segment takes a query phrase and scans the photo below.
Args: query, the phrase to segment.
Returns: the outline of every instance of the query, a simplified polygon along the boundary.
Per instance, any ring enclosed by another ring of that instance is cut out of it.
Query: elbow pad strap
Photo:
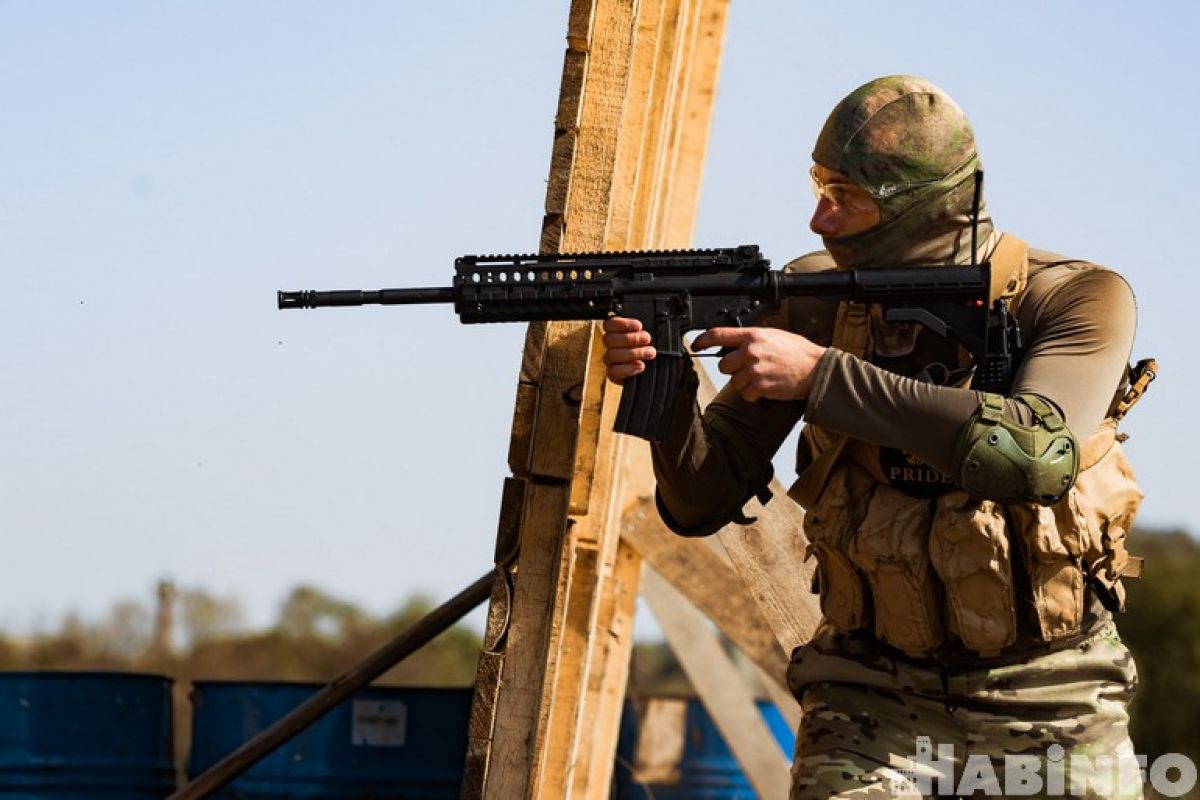
[[[1026,404],[1034,413],[1033,425],[1025,426],[1004,417],[1005,397],[987,392],[983,401],[964,426],[955,453],[955,472],[960,486],[972,495],[999,502],[1023,501],[1052,506],[1072,487],[1077,475],[1079,462],[1079,445],[1057,410],[1043,398],[1032,394],[1021,394],[1013,398]]]

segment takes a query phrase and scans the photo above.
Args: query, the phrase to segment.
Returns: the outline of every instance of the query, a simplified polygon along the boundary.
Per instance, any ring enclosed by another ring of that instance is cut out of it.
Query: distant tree
[[[20,644],[13,638],[0,634],[0,669],[5,670],[15,670],[21,668],[24,657],[24,653]]]
[[[236,598],[216,596],[203,589],[190,588],[175,592],[175,597],[181,619],[186,646],[192,646],[204,641],[226,637],[234,634],[242,628],[242,610],[239,602]]]
[[[477,664],[483,641],[475,634],[461,625],[456,625],[447,630],[383,676],[380,682],[384,684],[414,686],[468,686],[474,683]],[[412,598],[388,618],[373,638],[370,649],[375,649],[419,620],[432,610],[432,604],[427,597],[417,596]]]
[[[1200,542],[1182,531],[1137,531],[1130,539],[1130,551],[1146,557],[1145,574],[1137,580],[1127,580],[1127,611],[1117,619],[1121,636],[1133,653],[1139,674],[1139,688],[1132,709],[1131,732],[1137,751],[1152,758],[1167,752],[1185,753],[1200,765],[1200,583]]]
[[[105,621],[91,630],[89,637],[98,646],[101,651],[113,657],[124,660],[132,660],[147,649],[152,639],[153,628],[152,615],[146,605],[134,600],[122,600],[113,604]]]
[[[312,586],[304,585],[294,588],[281,606],[278,625],[279,633],[296,638],[323,638],[329,640],[338,640],[359,634],[373,626],[369,616],[349,602],[339,599]]]

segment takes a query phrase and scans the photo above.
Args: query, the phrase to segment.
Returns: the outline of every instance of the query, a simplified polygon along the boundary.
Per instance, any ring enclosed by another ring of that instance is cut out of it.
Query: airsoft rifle
[[[462,323],[598,320],[615,315],[638,319],[651,336],[657,355],[640,375],[625,380],[614,430],[653,441],[661,440],[688,354],[684,334],[719,326],[749,326],[788,297],[806,296],[831,301],[851,301],[882,306],[887,322],[917,322],[940,335],[956,339],[974,358],[973,389],[1004,392],[1010,382],[1013,362],[1021,346],[1019,330],[1005,300],[989,298],[990,265],[986,262],[969,266],[926,266],[790,273],[773,270],[754,244],[734,248],[548,255],[465,256],[456,259],[453,286],[442,288],[278,292],[279,309],[384,304],[452,303]]]

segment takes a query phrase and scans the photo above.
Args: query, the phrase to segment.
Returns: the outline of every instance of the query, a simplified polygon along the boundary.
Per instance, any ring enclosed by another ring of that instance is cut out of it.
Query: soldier
[[[1140,779],[1127,731],[1127,707],[1137,684],[1132,658],[1116,633],[1111,612],[1123,606],[1121,578],[1137,576],[1141,561],[1126,554],[1123,542],[1141,500],[1115,426],[1147,381],[1128,370],[1136,313],[1132,290],[1118,274],[1088,263],[1038,250],[994,228],[985,205],[974,205],[979,159],[971,126],[945,92],[918,77],[890,76],[865,84],[838,103],[816,140],[811,177],[818,199],[810,226],[827,248],[789,263],[791,271],[971,263],[973,206],[978,207],[976,256],[993,264],[992,298],[1007,300],[1024,339],[1009,390],[1002,394],[971,389],[972,363],[958,344],[914,323],[889,323],[876,308],[791,299],[767,328],[713,328],[697,338],[694,348],[727,347],[718,367],[730,381],[702,414],[695,401],[696,375],[690,369],[666,438],[653,447],[659,510],[668,526],[680,535],[705,536],[742,517],[744,502],[767,491],[773,454],[803,416],[795,482],[788,494],[806,509],[806,528],[824,620],[811,641],[795,649],[786,679],[804,709],[793,764],[792,799],[981,793],[1039,796],[1141,797]],[[608,377],[616,383],[639,373],[656,352],[636,320],[611,318],[604,323]]]

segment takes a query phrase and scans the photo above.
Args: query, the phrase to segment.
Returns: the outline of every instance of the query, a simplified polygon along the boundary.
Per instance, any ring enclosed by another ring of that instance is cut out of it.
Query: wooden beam
[[[624,517],[623,537],[654,570],[710,619],[723,634],[727,637],[778,686],[786,687],[786,670],[789,655],[774,635],[756,600],[749,592],[740,575],[724,562],[705,539],[694,539],[677,536],[666,528],[658,514],[651,497],[643,497]]]
[[[642,559],[619,539],[623,498],[648,491],[651,472],[624,469],[629,441],[610,432],[619,394],[605,379],[592,324],[530,325],[518,385],[508,463],[525,486],[515,563],[502,570],[489,612],[486,649],[478,674],[464,798],[607,797],[632,641],[632,620]],[[678,158],[679,127],[668,108],[682,108],[691,63],[677,63],[684,53],[682,31],[663,36],[667,20],[695,20],[701,0],[572,0],[541,241],[543,252],[685,246],[687,241],[648,240],[649,202],[670,185],[675,170],[699,175],[705,150],[694,146]],[[694,220],[697,198],[683,190],[672,195],[682,218]],[[709,124],[703,107],[692,116],[692,124]],[[688,54],[698,50],[693,35]]]
[[[654,203],[662,181],[666,179],[667,152],[671,143],[666,135],[671,125],[673,107],[670,102],[675,95],[674,86],[679,74],[680,43],[684,20],[693,0],[665,0],[660,17],[655,58],[649,76],[651,83],[648,108],[652,111],[645,124],[643,147],[639,156],[637,171],[638,177],[632,205],[628,242],[635,247],[649,247],[660,243],[653,230]]]
[[[814,566],[805,558],[808,542],[803,532],[803,511],[787,496],[786,489],[778,479],[773,479],[770,485],[773,498],[766,506],[753,499],[747,506],[746,513],[757,521],[749,525],[727,525],[716,534],[736,570],[755,599],[781,646],[787,653],[810,639],[821,619],[818,600],[811,590]],[[707,404],[717,392],[706,371],[700,367],[698,398],[702,406]]]
[[[680,664],[756,792],[763,798],[785,798],[789,790],[789,763],[756,708],[755,699],[746,685],[745,679],[729,658],[701,612],[691,607],[667,581],[652,571],[647,571],[643,584],[644,595]]]
[[[579,466],[592,472],[591,479],[573,481],[573,489],[586,483],[589,490],[583,514],[572,514],[568,550],[573,560],[570,580],[563,589],[564,616],[556,651],[547,666],[549,691],[544,699],[550,710],[546,736],[545,757],[535,770],[539,797],[567,797],[570,793],[581,739],[590,738],[581,724],[593,664],[598,657],[602,666],[608,666],[608,652],[595,652],[604,637],[600,626],[610,627],[621,623],[605,617],[616,612],[617,598],[609,596],[629,589],[612,585],[619,537],[609,525],[614,512],[615,485],[620,479],[616,469],[620,443],[613,431],[617,406],[611,397],[597,409],[597,452],[593,461]],[[597,375],[604,381],[604,365],[599,359],[601,348],[594,348],[588,383]]]
[[[680,94],[680,83],[699,70],[701,82],[715,87],[719,56],[710,49],[720,44],[720,37],[712,37],[691,50],[684,64],[678,25],[696,5],[696,0],[641,0],[638,6],[624,124],[616,164],[606,246],[611,249],[688,247],[699,201],[698,189],[705,156],[705,147],[691,147],[680,157],[670,151],[679,144],[659,134],[670,127],[677,108],[666,101]],[[632,644],[634,602],[640,571],[640,557],[620,539],[621,515],[610,508],[604,538],[614,559],[607,560],[593,600],[597,613],[587,633],[593,644],[574,734],[571,789],[576,797],[607,797],[618,734],[620,703],[626,685]],[[651,493],[653,478],[645,442],[620,436],[616,448],[620,469],[610,488],[610,503]],[[686,180],[693,190],[672,193],[674,217],[682,222],[668,230],[651,231],[652,203],[655,191],[673,183],[677,179]],[[716,94],[709,94],[706,103],[693,103],[690,125],[708,128]],[[707,130],[693,139],[707,143]]]
[[[596,490],[609,491],[609,479],[596,480],[597,472],[613,472],[612,434],[604,435],[606,383],[594,367],[600,357],[592,347],[593,327],[590,323],[531,324],[519,379],[509,462],[515,475],[527,481],[516,562],[502,576],[508,590],[495,592],[487,638],[495,643],[481,662],[472,717],[480,723],[473,728],[462,797],[514,798],[558,795],[550,785],[558,781],[550,727],[570,721],[570,710],[553,704],[560,683],[584,680],[571,666],[582,661],[576,651],[589,645],[574,633],[590,624],[596,603],[573,587],[591,583],[605,550],[594,533],[604,525],[591,514]],[[571,8],[540,248],[545,252],[597,250],[603,248],[619,134],[623,118],[632,39],[634,0],[573,0]]]
[[[630,80],[627,92],[627,110],[613,182],[614,192],[605,244],[605,250],[637,249],[650,246],[644,236],[636,235],[632,228],[636,211],[642,210],[637,202],[641,187],[653,180],[652,171],[642,168],[656,142],[650,136],[661,124],[662,109],[654,90],[656,70],[662,61],[663,40],[662,35],[663,20],[669,9],[677,6],[681,0],[640,0],[637,14]]]
[[[677,202],[677,198],[692,198],[700,195],[703,163],[711,131],[710,120],[715,101],[729,1],[725,0],[695,0],[685,35],[690,38],[686,45],[691,55],[689,67],[680,84],[672,150],[671,181],[661,185],[656,224],[664,241],[691,241],[694,226],[696,203]]]
[[[642,558],[618,537],[618,547],[611,565],[607,565],[610,577],[600,594],[597,616],[593,628],[596,640],[589,663],[588,678],[579,712],[576,738],[572,755],[570,793],[563,797],[586,798],[608,798],[611,782],[632,650],[636,602],[641,581]]]
[[[481,789],[483,797],[516,798],[528,796],[532,770],[533,738],[544,719],[545,710],[541,702],[545,655],[549,647],[555,596],[559,587],[561,554],[558,547],[549,547],[550,540],[563,540],[568,499],[568,486],[529,483],[525,500],[526,508],[522,521],[522,543],[501,649],[488,665],[500,671],[490,734],[490,751],[484,765],[483,786],[463,788]]]

